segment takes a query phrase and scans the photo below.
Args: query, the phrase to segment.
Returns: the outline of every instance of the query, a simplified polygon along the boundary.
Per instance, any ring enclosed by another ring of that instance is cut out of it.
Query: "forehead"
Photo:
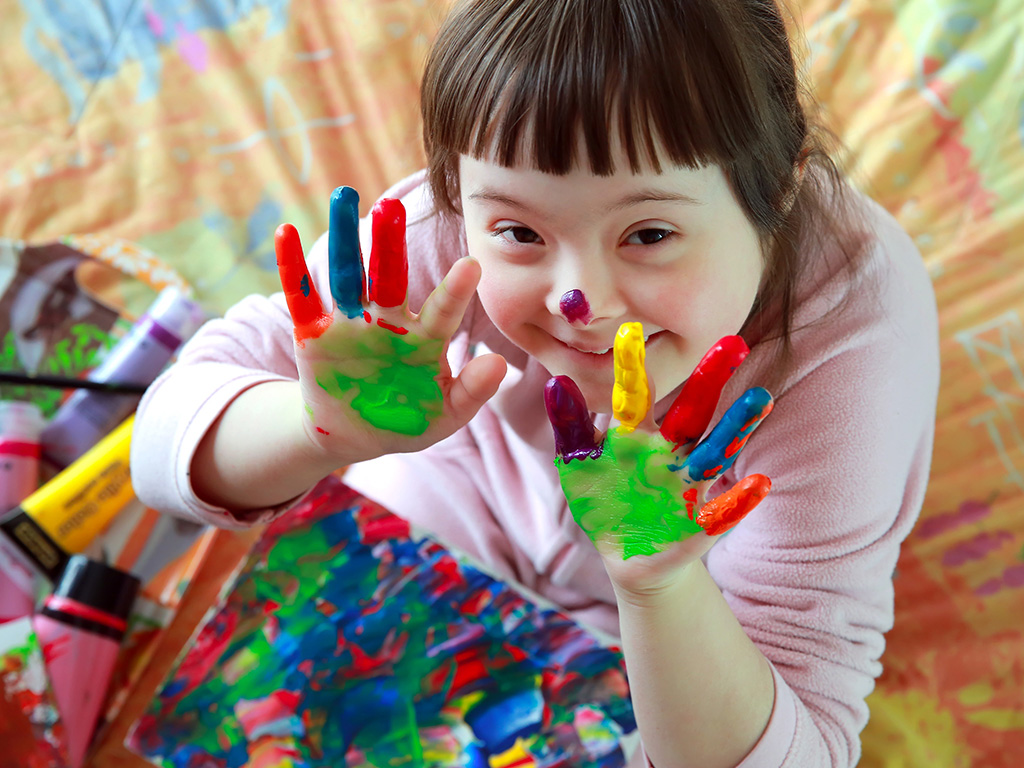
[[[659,169],[647,168],[636,171],[621,163],[612,173],[600,175],[578,164],[565,173],[548,173],[524,162],[509,166],[494,162],[493,158],[477,158],[462,154],[459,165],[460,191],[464,205],[482,208],[516,208],[533,212],[544,211],[589,212],[603,215],[629,210],[644,202],[670,203],[674,208],[707,211],[730,198],[724,174],[718,166],[711,164],[693,168],[672,164]]]

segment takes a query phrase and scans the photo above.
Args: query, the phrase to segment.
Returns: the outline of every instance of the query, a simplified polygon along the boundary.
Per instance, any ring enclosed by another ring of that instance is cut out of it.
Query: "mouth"
[[[579,353],[595,359],[600,359],[606,356],[610,356],[614,348],[613,346],[603,347],[596,346],[592,344],[585,344],[581,342],[572,342],[555,339],[561,344],[573,352]],[[659,331],[652,334],[645,334],[644,340],[645,346],[649,346],[652,340],[657,340],[665,331]]]

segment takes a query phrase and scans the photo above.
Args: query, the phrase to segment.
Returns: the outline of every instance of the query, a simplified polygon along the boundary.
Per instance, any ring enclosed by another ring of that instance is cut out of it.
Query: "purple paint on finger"
[[[565,317],[570,323],[581,322],[588,325],[594,317],[583,292],[577,289],[572,289],[561,296],[559,304],[559,309]]]
[[[601,455],[601,446],[596,442],[593,423],[583,395],[573,380],[566,376],[557,376],[549,380],[545,387],[545,404],[554,432],[557,454],[566,461],[576,458],[581,459],[589,457],[596,458]]]

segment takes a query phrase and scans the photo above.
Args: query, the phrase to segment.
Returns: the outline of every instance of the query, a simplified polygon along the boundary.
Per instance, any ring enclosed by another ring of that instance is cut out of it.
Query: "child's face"
[[[470,253],[483,266],[479,297],[490,318],[507,338],[538,360],[553,375],[569,375],[576,381],[593,410],[610,413],[614,377],[612,347],[619,324],[629,321],[642,323],[647,341],[647,369],[656,397],[663,397],[683,382],[709,347],[721,337],[739,331],[751,308],[762,276],[763,262],[756,231],[745,216],[718,165],[695,170],[668,166],[661,172],[631,173],[624,157],[615,157],[616,174],[602,178],[579,168],[564,176],[546,174],[525,166],[509,168],[463,155],[460,162],[461,199]]]

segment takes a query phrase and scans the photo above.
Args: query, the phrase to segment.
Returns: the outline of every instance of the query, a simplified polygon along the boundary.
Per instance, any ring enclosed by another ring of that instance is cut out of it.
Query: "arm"
[[[616,591],[623,648],[634,710],[648,758],[656,768],[691,765],[706,768],[734,768],[752,750],[766,728],[774,706],[774,683],[768,662],[743,629],[699,559],[685,568],[674,581],[654,594],[640,596]]]
[[[778,400],[783,416],[768,420],[725,478],[742,477],[747,467],[771,474],[776,492],[706,554],[707,568],[694,559],[666,578],[642,582],[669,563],[670,549],[648,557],[649,572],[628,567],[642,558],[611,558],[597,543],[617,596],[623,644],[638,724],[647,753],[657,768],[716,764],[754,768],[855,765],[859,755],[858,734],[868,719],[865,699],[881,669],[884,632],[892,626],[892,575],[899,549],[919,510],[927,477],[937,378],[934,327],[913,332],[884,330],[853,341],[849,335],[818,333],[807,357],[825,362],[803,367]],[[750,381],[757,381],[774,359],[766,352],[725,388],[722,399],[727,403]],[[572,509],[573,491],[562,479]],[[775,678],[773,702],[767,677]]]
[[[365,296],[353,191],[332,198],[329,282],[333,302],[325,308],[307,266],[294,227],[280,227],[276,241],[285,303],[290,317],[282,324],[276,306],[261,328],[274,323],[276,332],[265,339],[231,317],[213,324],[182,357],[187,366],[182,376],[200,392],[192,413],[186,407],[185,432],[207,417],[210,426],[198,436],[185,481],[202,504],[242,513],[288,502],[331,471],[346,464],[391,452],[418,450],[446,436],[466,422],[497,387],[505,364],[494,355],[452,377],[444,356],[445,345],[459,325],[479,278],[479,266],[468,260],[457,262],[415,315],[406,308],[405,209],[395,200],[384,201],[375,209],[369,302]],[[134,458],[143,491],[155,468],[145,455],[148,434],[173,428],[158,407],[188,388],[160,383],[155,396],[145,403],[141,447]],[[214,361],[203,356],[203,349],[233,348],[235,359]],[[261,370],[263,360],[277,360],[276,372]],[[240,330],[252,348],[231,338]],[[253,299],[246,302],[266,305],[268,300]]]
[[[761,738],[773,709],[774,684],[770,667],[743,630],[699,559],[721,534],[736,524],[763,499],[771,484],[764,476],[752,475],[709,503],[702,503],[708,489],[732,463],[756,427],[772,409],[772,399],[764,389],[750,389],[735,402],[708,437],[699,442],[724,384],[749,351],[739,337],[725,337],[701,361],[657,432],[647,413],[649,397],[644,370],[643,337],[638,324],[625,324],[616,336],[614,409],[619,422],[598,444],[581,393],[567,377],[557,377],[547,384],[546,398],[559,452],[556,464],[574,518],[598,547],[616,594],[624,654],[637,721],[648,758],[659,768],[690,765],[730,768],[740,762]]]

